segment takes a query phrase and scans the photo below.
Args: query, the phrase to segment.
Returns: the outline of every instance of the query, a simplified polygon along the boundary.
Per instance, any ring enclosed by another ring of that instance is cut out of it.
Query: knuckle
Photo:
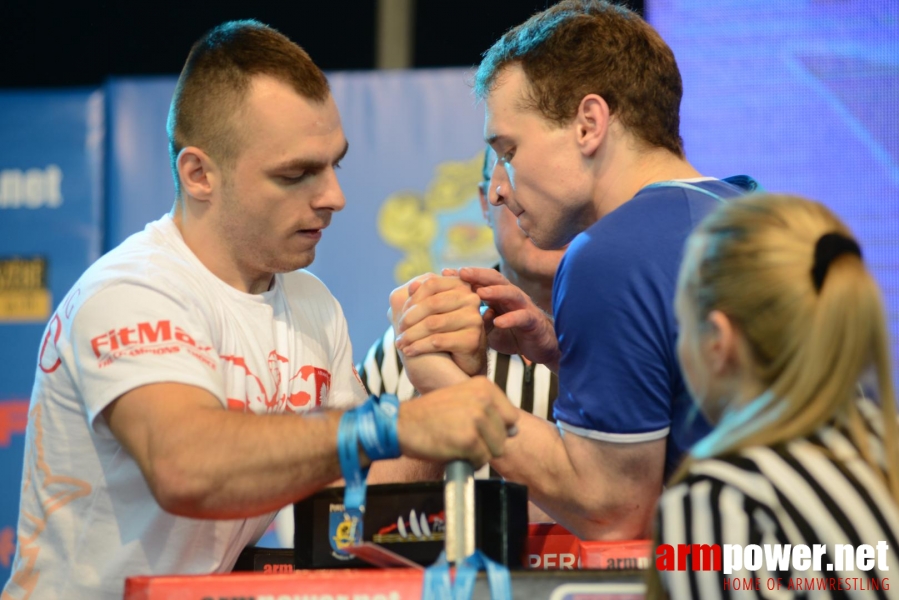
[[[389,296],[391,303],[396,302],[402,302],[408,295],[408,289],[406,285],[404,285],[396,288],[391,292]]]
[[[482,397],[489,398],[491,383],[485,376],[478,376],[471,379],[471,384],[474,389],[473,397],[477,398]]]
[[[437,288],[439,284],[440,277],[436,276],[432,274],[428,274],[431,275],[423,279],[420,289],[428,294],[432,294]]]
[[[421,302],[422,306],[426,308],[429,313],[438,314],[448,312],[452,306],[451,299],[442,294],[436,294],[425,299]]]
[[[461,449],[465,452],[472,455],[476,454],[479,448],[479,444],[480,440],[473,430],[469,430],[463,438],[460,445]]]
[[[430,315],[424,319],[424,324],[428,329],[433,331],[441,329],[443,327],[445,319],[442,315]]]

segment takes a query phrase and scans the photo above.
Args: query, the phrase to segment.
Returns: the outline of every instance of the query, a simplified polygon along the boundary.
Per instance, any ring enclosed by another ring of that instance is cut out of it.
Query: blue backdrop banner
[[[101,90],[67,90],[40,92],[9,92],[0,94],[0,283],[0,459],[0,583],[8,578],[14,549],[28,404],[39,353],[43,345],[42,334],[54,308],[84,270],[101,255],[102,170],[104,135],[104,104]]]
[[[769,2],[765,0],[722,0],[714,3],[679,0],[647,0],[647,17],[673,49],[683,78],[684,94],[681,110],[681,129],[688,158],[704,175],[721,177],[737,173],[751,173],[767,191],[793,193],[823,202],[844,220],[862,244],[865,260],[884,291],[893,349],[894,377],[899,378],[899,142],[899,3],[892,1],[856,2]]]

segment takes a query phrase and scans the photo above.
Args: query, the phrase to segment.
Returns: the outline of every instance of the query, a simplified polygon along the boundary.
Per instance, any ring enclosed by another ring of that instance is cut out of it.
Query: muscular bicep
[[[583,493],[589,495],[585,504],[590,508],[584,526],[598,535],[589,537],[628,539],[642,538],[649,534],[648,525],[657,501],[662,491],[665,461],[666,439],[629,443],[620,443],[594,439],[567,432],[563,432],[563,442],[572,467],[577,474],[577,480],[586,484]]]
[[[569,456],[577,471],[591,471],[597,474],[615,475],[619,479],[634,482],[639,485],[650,485],[661,490],[666,443],[666,439],[632,443],[619,443],[594,439],[566,432],[563,437]]]
[[[192,432],[196,427],[202,427],[206,417],[224,410],[219,400],[211,392],[196,386],[167,382],[140,386],[125,393],[106,406],[101,414],[114,437],[137,463],[154,492],[159,478],[165,471],[167,465],[176,460],[176,454],[189,451]]]

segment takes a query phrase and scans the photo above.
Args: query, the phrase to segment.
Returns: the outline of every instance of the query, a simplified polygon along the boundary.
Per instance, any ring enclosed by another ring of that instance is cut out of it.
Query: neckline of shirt
[[[718,178],[701,176],[701,177],[692,178],[678,179],[666,180],[668,181],[688,183],[693,183],[709,181],[717,181]]]

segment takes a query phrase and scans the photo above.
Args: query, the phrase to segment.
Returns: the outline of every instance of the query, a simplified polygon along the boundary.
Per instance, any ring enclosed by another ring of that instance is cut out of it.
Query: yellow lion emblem
[[[337,525],[335,533],[333,537],[335,549],[341,550],[355,544],[355,532],[357,520],[345,514],[342,522]]]
[[[491,230],[484,222],[477,196],[476,186],[480,182],[483,153],[479,153],[469,160],[444,162],[437,166],[435,176],[424,194],[406,191],[393,194],[386,199],[378,214],[378,230],[381,237],[387,244],[404,252],[404,256],[393,270],[396,282],[401,283],[425,272],[436,272],[443,268],[456,268],[464,266],[491,266],[498,261]]]

